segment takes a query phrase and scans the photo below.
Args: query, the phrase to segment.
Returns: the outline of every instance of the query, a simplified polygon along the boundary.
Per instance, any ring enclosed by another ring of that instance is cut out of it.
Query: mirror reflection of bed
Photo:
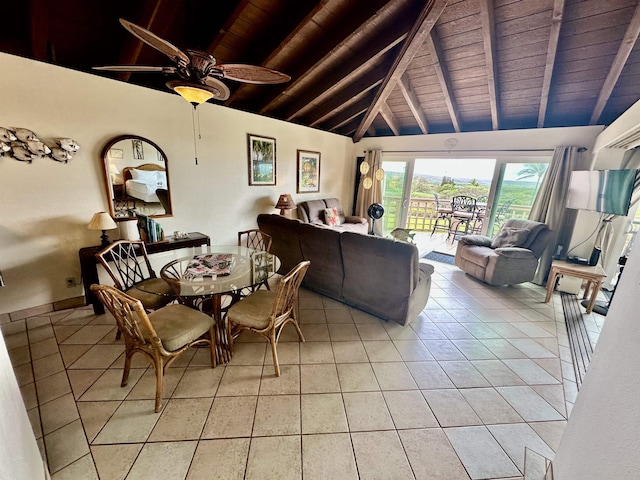
[[[164,153],[155,143],[141,137],[130,135],[118,137],[110,141],[104,148],[102,157],[104,165],[107,193],[112,215],[116,220],[130,217],[137,213],[155,217],[172,215],[169,184],[167,160]]]

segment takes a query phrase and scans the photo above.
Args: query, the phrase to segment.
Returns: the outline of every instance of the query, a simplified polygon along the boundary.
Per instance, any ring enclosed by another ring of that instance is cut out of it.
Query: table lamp
[[[276,209],[280,209],[280,215],[288,216],[290,215],[289,211],[297,206],[296,205],[292,198],[290,194],[281,194],[275,206]]]
[[[107,230],[117,229],[117,225],[115,222],[107,212],[99,212],[94,214],[87,228],[91,230],[102,230],[101,241],[101,245],[104,247],[109,245],[111,241],[106,233],[106,229]]]

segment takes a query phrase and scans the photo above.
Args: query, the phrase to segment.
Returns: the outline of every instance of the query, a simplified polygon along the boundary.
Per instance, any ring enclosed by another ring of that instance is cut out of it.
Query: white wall
[[[98,243],[100,233],[85,229],[94,212],[108,210],[100,154],[107,142],[118,135],[133,134],[148,138],[159,145],[167,154],[174,216],[159,220],[165,231],[198,231],[210,235],[214,244],[234,244],[238,230],[255,227],[258,213],[277,213],[273,207],[280,193],[291,193],[296,201],[334,196],[341,198],[346,209],[350,209],[355,166],[354,145],[349,138],[211,104],[198,106],[202,138],[198,143],[199,165],[195,166],[191,107],[184,99],[170,92],[161,92],[0,53],[0,126],[29,128],[46,141],[59,137],[72,137],[82,148],[67,165],[48,159],[39,159],[30,164],[0,156],[0,269],[8,286],[0,289],[0,314],[82,295],[82,287],[66,288],[65,277],[80,277],[78,249]],[[248,186],[247,132],[276,138],[277,186]],[[320,193],[296,194],[296,148],[321,152]]]

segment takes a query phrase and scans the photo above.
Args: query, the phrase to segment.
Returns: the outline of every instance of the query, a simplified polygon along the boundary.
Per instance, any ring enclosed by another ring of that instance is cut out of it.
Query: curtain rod
[[[555,149],[474,149],[472,150],[415,150],[393,151],[388,151],[382,150],[381,153],[450,153],[448,154],[459,152],[463,153],[486,152],[554,152]],[[583,152],[588,149],[585,147],[578,147],[578,152]],[[367,153],[368,149],[362,152]]]

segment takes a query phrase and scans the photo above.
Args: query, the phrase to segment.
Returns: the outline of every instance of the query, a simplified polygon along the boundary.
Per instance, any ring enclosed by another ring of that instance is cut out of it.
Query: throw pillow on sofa
[[[324,210],[325,222],[326,224],[330,226],[335,226],[340,225],[340,218],[338,212],[336,208],[327,208]]]
[[[511,247],[519,247],[526,242],[531,230],[523,228],[503,227],[493,239],[491,245],[492,248]]]

